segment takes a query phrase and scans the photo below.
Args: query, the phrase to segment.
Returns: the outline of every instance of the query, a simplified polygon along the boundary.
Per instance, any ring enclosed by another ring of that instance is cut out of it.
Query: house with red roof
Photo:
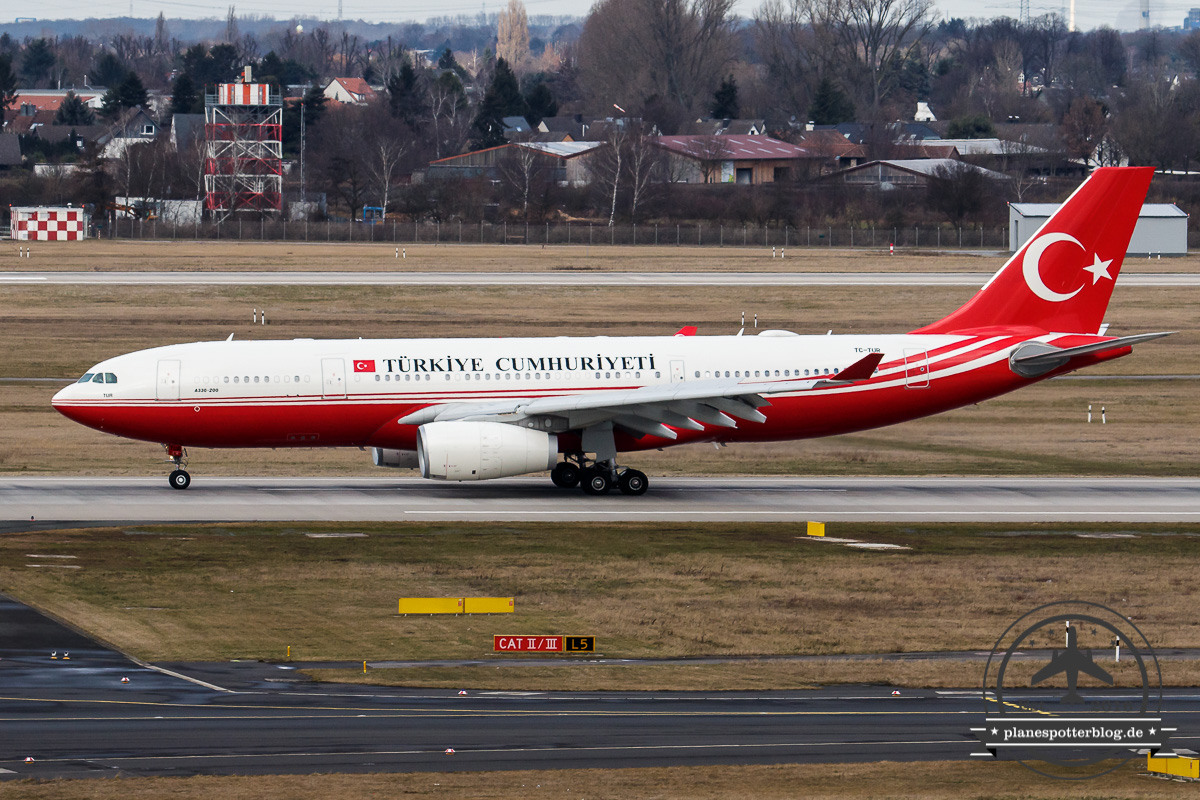
[[[364,105],[375,101],[379,93],[362,78],[333,78],[323,91],[325,97],[334,102],[357,105]]]

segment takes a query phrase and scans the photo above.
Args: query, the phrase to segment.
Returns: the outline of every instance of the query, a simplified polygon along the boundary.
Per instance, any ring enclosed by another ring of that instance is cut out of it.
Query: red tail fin
[[[942,320],[912,332],[917,333],[940,333],[997,327],[1033,327],[1044,331],[1094,333],[1099,330],[1154,171],[1152,167],[1098,168],[968,303]]]

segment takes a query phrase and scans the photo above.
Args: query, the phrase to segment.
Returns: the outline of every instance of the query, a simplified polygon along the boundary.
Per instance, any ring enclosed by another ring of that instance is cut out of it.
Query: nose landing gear
[[[185,469],[187,458],[186,452],[182,446],[169,444],[163,444],[169,461],[175,465],[175,469],[170,474],[168,478],[169,485],[175,490],[185,490],[190,486],[191,476]]]

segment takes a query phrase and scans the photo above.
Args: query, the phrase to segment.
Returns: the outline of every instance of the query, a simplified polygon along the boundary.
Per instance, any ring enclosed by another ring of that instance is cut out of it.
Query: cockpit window
[[[105,373],[105,383],[109,384],[113,384],[117,383],[117,376],[113,373]]]
[[[85,383],[91,381],[93,377],[93,373],[85,373],[76,383]]]
[[[92,382],[99,383],[104,383],[104,373],[95,373],[94,378],[93,376]]]

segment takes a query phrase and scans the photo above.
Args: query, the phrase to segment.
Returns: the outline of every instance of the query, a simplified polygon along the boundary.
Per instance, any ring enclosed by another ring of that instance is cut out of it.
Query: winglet
[[[697,332],[697,326],[683,326],[673,336],[695,336]]]
[[[884,356],[883,352],[876,352],[868,355],[832,376],[833,381],[859,381],[869,379],[874,373]]]

